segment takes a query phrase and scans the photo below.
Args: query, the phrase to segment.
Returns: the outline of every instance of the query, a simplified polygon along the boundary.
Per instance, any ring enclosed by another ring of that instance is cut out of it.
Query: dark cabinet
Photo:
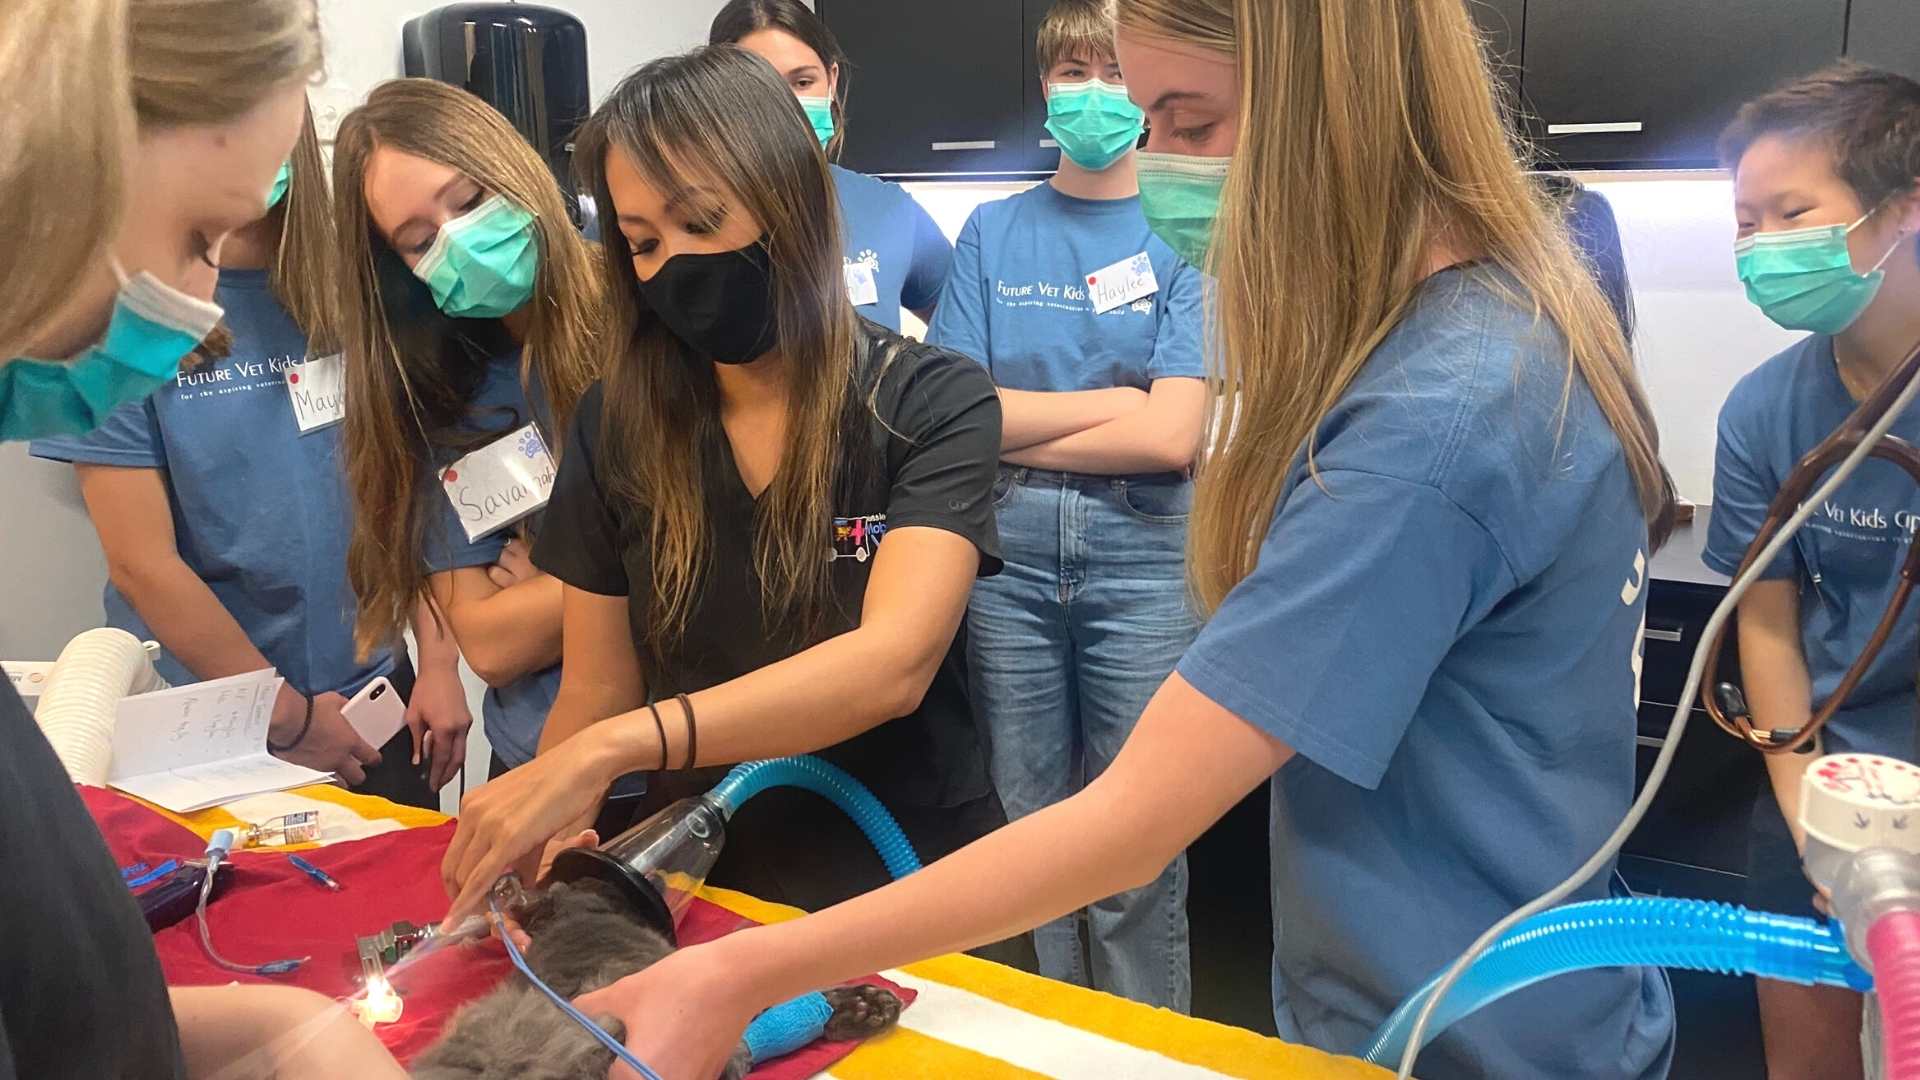
[[[1045,128],[1049,112],[1040,75],[1035,65],[1035,44],[1040,26],[1051,4],[1051,0],[1023,0],[1023,33],[1020,57],[1021,62],[1023,126],[1021,143],[1017,150],[1015,166],[1025,171],[1050,172],[1056,168],[1059,158],[1058,146]]]
[[[1030,81],[1031,40],[1023,0],[969,0],[965,3],[910,3],[903,0],[818,0],[818,9],[850,59],[846,139],[841,164],[861,172],[895,177],[1016,172],[1025,141],[1025,84]]]
[[[1467,0],[1468,11],[1486,40],[1490,59],[1506,100],[1509,104],[1518,105],[1520,101],[1523,46],[1527,0]]]
[[[1670,0],[1526,0],[1524,20],[1524,93],[1532,114],[1528,131],[1548,158],[1572,164],[1708,165],[1714,163],[1716,136],[1741,104],[1781,81],[1828,64],[1842,53],[1846,34],[1847,0],[1741,0],[1737,3]]]
[[[1847,56],[1863,63],[1891,70],[1915,79],[1920,79],[1920,3],[1915,0],[1851,0],[1847,45]]]

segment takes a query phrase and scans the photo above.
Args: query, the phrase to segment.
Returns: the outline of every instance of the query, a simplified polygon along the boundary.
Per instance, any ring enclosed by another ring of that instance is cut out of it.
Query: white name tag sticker
[[[325,357],[309,358],[303,363],[288,366],[284,377],[296,420],[302,435],[342,422],[344,415],[344,361],[341,353]]]
[[[1143,252],[1134,256],[1088,274],[1086,278],[1089,296],[1093,303],[1095,314],[1103,314],[1121,306],[1154,294],[1159,289],[1148,254]]]
[[[846,262],[844,266],[845,282],[850,302],[855,306],[860,306],[877,304],[879,300],[876,280],[873,267],[865,262]]]
[[[536,425],[529,424],[458,460],[441,472],[444,492],[462,522],[469,542],[475,542],[545,507],[552,492],[558,469]]]

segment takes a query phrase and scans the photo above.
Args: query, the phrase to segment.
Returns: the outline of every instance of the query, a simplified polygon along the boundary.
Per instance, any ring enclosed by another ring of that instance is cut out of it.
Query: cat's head
[[[620,916],[645,926],[644,920],[634,911],[621,892],[613,886],[593,878],[583,878],[568,882],[552,882],[530,893],[517,910],[515,918],[529,935],[537,934],[544,927],[561,918]]]

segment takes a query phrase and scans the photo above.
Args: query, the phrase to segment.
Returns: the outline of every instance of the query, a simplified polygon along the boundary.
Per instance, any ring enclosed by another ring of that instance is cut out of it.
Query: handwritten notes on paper
[[[265,747],[273,706],[283,682],[271,668],[261,671],[125,698],[119,704],[108,785],[178,813],[188,813],[243,797],[331,780],[331,775],[273,758]]]

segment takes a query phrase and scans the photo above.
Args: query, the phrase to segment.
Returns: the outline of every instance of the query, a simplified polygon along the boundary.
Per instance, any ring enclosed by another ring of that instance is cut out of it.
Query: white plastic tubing
[[[36,720],[74,782],[102,787],[108,778],[117,708],[121,698],[167,687],[155,670],[147,647],[132,634],[116,628],[98,628],[73,637],[57,659],[35,713]]]

